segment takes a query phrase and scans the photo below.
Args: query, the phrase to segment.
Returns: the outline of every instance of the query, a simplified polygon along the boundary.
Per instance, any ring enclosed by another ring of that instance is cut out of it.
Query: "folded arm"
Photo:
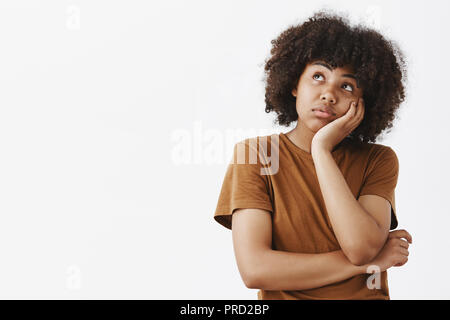
[[[380,252],[388,238],[389,232],[391,213],[391,207],[389,202],[384,198],[374,195],[369,195],[361,196],[358,201],[351,191],[347,183],[335,161],[331,153],[328,151],[318,149],[313,155],[314,163],[320,187],[325,203],[328,215],[337,239],[343,251],[352,263],[359,265],[365,264],[373,259]]]
[[[304,290],[323,286],[341,281],[366,272],[365,266],[357,266],[351,263],[341,250],[326,253],[314,254],[297,253],[274,250],[272,248],[272,222],[270,212],[262,209],[239,209],[233,212],[232,221],[232,229],[233,245],[239,271],[245,284],[249,288],[268,290]]]

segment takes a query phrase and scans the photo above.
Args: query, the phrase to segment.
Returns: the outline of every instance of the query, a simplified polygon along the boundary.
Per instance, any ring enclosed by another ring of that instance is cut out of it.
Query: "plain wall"
[[[265,114],[263,72],[264,60],[269,57],[270,41],[290,25],[302,22],[320,8],[329,8],[348,13],[353,21],[369,24],[400,45],[409,66],[407,95],[392,129],[379,143],[390,146],[401,161],[396,200],[399,229],[407,229],[414,236],[406,266],[387,270],[391,299],[449,299],[446,271],[450,268],[448,230],[450,215],[448,203],[450,115],[448,98],[449,45],[445,31],[450,29],[449,1],[118,1],[95,0],[63,1],[0,1],[0,37],[2,44],[0,64],[0,298],[116,299],[257,299],[256,291],[246,288],[239,275],[232,247],[231,232],[214,221],[213,216],[233,143],[247,137],[290,131],[272,125],[275,114]]]

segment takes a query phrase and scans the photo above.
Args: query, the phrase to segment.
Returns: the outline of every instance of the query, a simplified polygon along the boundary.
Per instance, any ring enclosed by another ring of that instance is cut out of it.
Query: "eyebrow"
[[[312,64],[315,65],[320,65],[325,67],[331,71],[332,71],[332,70],[331,66],[325,63],[321,62],[316,62]],[[350,74],[343,74],[342,77],[346,77],[353,78],[353,79],[357,80],[355,76],[356,75]]]

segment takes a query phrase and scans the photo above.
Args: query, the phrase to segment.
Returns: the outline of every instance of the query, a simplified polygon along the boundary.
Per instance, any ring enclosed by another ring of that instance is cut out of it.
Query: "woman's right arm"
[[[234,250],[239,271],[244,282],[248,288],[268,290],[302,290],[320,287],[329,284],[335,283],[365,272],[364,266],[357,266],[352,264],[343,253],[342,250],[319,254],[313,254],[297,253],[272,250],[272,222],[270,212],[262,209],[239,209],[233,212],[232,221],[232,233]]]
[[[366,272],[367,265],[358,266],[351,263],[341,250],[326,253],[314,254],[297,253],[274,250],[272,248],[272,223],[270,211],[259,209],[236,209],[232,216],[232,231],[233,245],[239,271],[246,286],[253,289],[274,290],[303,290],[315,288],[341,281]],[[401,261],[397,259],[394,263]],[[391,258],[393,254],[388,254]]]

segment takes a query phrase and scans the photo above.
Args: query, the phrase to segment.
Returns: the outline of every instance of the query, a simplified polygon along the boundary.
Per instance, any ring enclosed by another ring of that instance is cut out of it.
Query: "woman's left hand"
[[[329,123],[317,131],[312,140],[311,150],[316,149],[316,150],[321,149],[331,152],[335,146],[351,133],[355,129],[356,129],[361,122],[364,116],[364,103],[362,98],[359,98],[357,102],[352,102],[346,114],[339,118]]]

